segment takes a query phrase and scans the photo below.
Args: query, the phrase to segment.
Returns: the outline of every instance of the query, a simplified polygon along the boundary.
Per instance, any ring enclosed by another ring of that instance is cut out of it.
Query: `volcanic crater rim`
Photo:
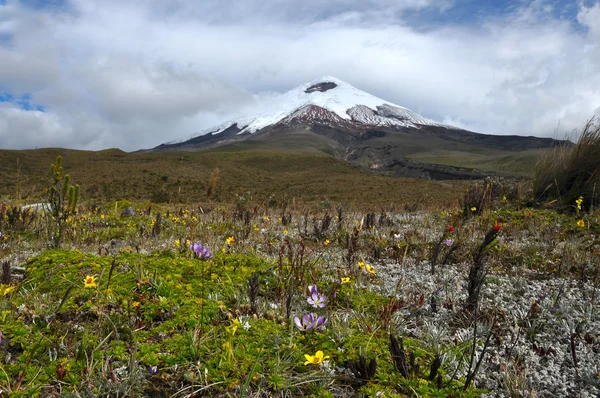
[[[336,83],[332,82],[321,82],[308,87],[305,91],[305,93],[311,93],[316,91],[323,92],[336,88],[338,86]]]

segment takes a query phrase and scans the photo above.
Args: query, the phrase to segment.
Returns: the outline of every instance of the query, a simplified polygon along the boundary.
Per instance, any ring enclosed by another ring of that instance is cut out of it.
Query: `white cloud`
[[[462,127],[487,133],[553,136],[558,125],[562,131],[571,131],[600,109],[600,28],[600,2],[588,7],[580,5],[576,22],[553,17],[554,2],[535,0],[505,16],[490,15],[475,25],[441,25],[434,29],[417,29],[403,17],[405,11],[431,8],[447,11],[452,1],[414,0],[366,0],[360,1],[276,0],[267,7],[260,0],[204,1],[108,1],[74,0],[60,9],[34,10],[11,0],[0,8],[0,89],[16,96],[30,94],[32,102],[43,107],[46,112],[26,111],[4,102],[0,108],[0,148],[63,146],[91,149],[115,146],[133,150],[192,135],[257,104],[257,92],[283,91],[326,74],[337,76],[361,89],[441,121],[454,121]]]

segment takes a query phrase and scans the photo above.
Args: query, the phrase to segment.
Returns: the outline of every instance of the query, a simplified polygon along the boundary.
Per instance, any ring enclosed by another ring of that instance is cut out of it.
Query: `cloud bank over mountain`
[[[29,148],[55,146],[88,149],[115,147],[133,150],[183,138],[237,116],[267,108],[274,95],[324,75],[334,75],[371,94],[409,108],[428,118],[479,132],[547,136],[566,133],[580,126],[600,108],[600,1],[510,1],[501,7],[472,0],[437,1],[427,0],[365,0],[359,1],[275,0],[267,7],[258,0],[153,1],[29,0],[0,0],[0,148]]]

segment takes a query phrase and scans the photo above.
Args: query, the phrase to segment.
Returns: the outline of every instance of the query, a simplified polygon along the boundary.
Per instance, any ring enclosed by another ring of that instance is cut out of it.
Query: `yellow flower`
[[[325,246],[329,245],[330,241],[327,239],[325,239],[323,243]]]
[[[585,227],[585,221],[582,219],[581,219],[577,221],[577,225],[580,227]]]
[[[331,358],[327,355],[325,357],[323,351],[320,350],[316,352],[314,356],[307,354],[304,355],[306,360],[307,361],[303,364],[305,365],[314,364],[318,364],[322,363],[324,359]]]
[[[0,296],[5,296],[13,292],[16,288],[16,286],[12,285],[4,284],[0,284]]]
[[[241,324],[238,319],[234,319],[231,325],[226,327],[225,330],[226,328],[227,333],[233,337]]]
[[[473,212],[476,212],[477,211],[477,207],[473,206],[473,208],[472,206],[470,210]]]
[[[181,243],[179,239],[176,239],[174,242],[176,248],[179,249],[181,245]]]
[[[84,287],[87,288],[97,287],[96,280],[97,278],[89,275],[85,277],[84,282]]]
[[[365,262],[363,261],[359,261],[358,264],[359,268],[364,269],[365,269]]]
[[[581,196],[574,202],[576,202],[576,206],[577,210],[581,210],[581,205],[583,202],[583,197]]]
[[[226,241],[227,245],[231,245],[235,243],[235,238],[232,236],[231,236],[226,239]]]
[[[374,275],[376,274],[376,272],[373,266],[369,265],[367,265],[366,268],[366,270],[370,273]]]
[[[283,234],[286,235],[288,234],[288,230],[286,228],[284,231],[283,229]]]
[[[341,279],[341,283],[343,284],[348,283],[352,282],[351,281],[350,277],[344,277],[342,278]]]

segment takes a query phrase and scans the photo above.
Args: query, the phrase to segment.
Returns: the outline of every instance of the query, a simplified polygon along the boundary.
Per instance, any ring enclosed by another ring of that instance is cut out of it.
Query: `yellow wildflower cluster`
[[[16,286],[12,285],[4,284],[0,284],[0,296],[5,296],[13,292],[16,288]]]
[[[583,198],[582,196],[578,196],[580,197],[575,201],[576,205],[576,209],[579,211],[581,210],[581,206],[583,202]]]

